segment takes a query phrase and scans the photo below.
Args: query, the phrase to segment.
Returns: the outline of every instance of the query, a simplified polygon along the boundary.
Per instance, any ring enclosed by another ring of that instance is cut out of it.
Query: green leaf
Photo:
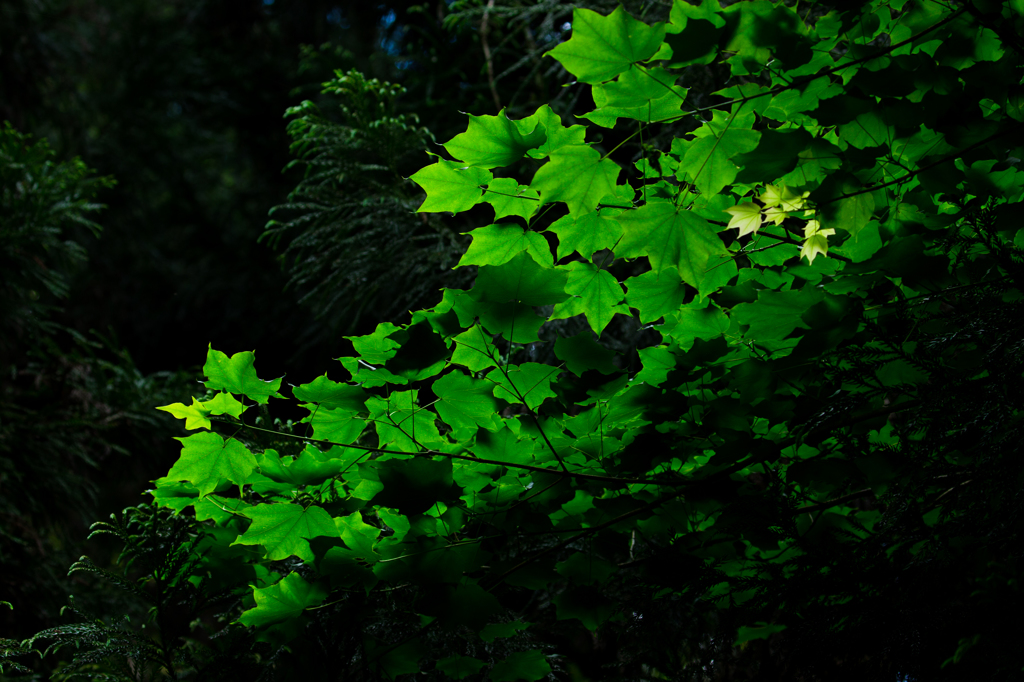
[[[807,258],[809,264],[812,264],[816,255],[821,254],[827,256],[828,247],[827,236],[835,234],[835,230],[831,229],[821,229],[818,221],[811,220],[806,223],[804,230],[805,240],[800,255]]]
[[[461,292],[455,298],[453,308],[463,326],[470,327],[478,321],[489,336],[500,334],[513,343],[532,343],[538,341],[538,332],[545,319],[535,313],[532,306],[523,304],[517,300],[505,301],[478,300],[472,293]],[[553,271],[565,277],[565,272]],[[563,297],[569,296],[563,293]]]
[[[307,445],[296,459],[289,457],[281,457],[273,450],[268,450],[258,456],[257,460],[261,474],[278,481],[289,483],[296,487],[320,483],[340,473],[365,454],[363,451],[349,448],[334,447],[323,453],[313,445]]]
[[[424,448],[429,449],[444,442],[435,424],[436,414],[429,410],[418,405],[418,391],[391,392],[386,398],[374,396],[367,400],[367,405],[370,410],[370,419],[373,423],[381,446],[400,451],[415,452]]]
[[[244,516],[244,511],[252,507],[239,498],[225,498],[215,495],[209,495],[198,500],[194,504],[196,521],[213,520],[215,524],[221,525],[227,521],[240,515]]]
[[[587,213],[579,217],[569,214],[561,218],[548,227],[548,231],[555,233],[558,238],[557,256],[560,260],[575,251],[585,258],[591,259],[594,253],[603,249],[613,249],[623,234],[622,229],[616,217],[621,211],[610,209],[605,209],[600,211]]]
[[[894,132],[891,127],[884,122],[881,115],[876,111],[871,110],[861,114],[852,122],[839,126],[839,134],[840,146],[844,149],[847,145],[860,149],[890,145],[894,137]]]
[[[552,672],[542,650],[531,650],[511,654],[502,661],[494,665],[490,673],[490,679],[494,682],[516,682],[520,680],[531,682],[545,677]]]
[[[632,64],[644,61],[652,57],[659,50],[665,34],[665,24],[647,25],[632,18],[620,5],[607,18],[588,9],[576,8],[573,12],[571,38],[545,53],[557,60],[581,82],[594,84],[609,80],[630,68]]]
[[[604,347],[593,340],[592,335],[589,331],[584,331],[571,338],[558,338],[555,342],[554,351],[557,358],[565,362],[567,369],[578,376],[591,369],[595,369],[605,374],[610,374],[618,371],[612,361],[616,354],[611,350]]]
[[[518,216],[527,221],[536,213],[540,205],[539,194],[535,191],[526,186],[519,185],[516,180],[509,178],[496,178],[489,183],[483,197],[485,202],[491,204],[495,212],[495,220],[509,216]]]
[[[496,384],[493,392],[496,397],[511,403],[524,403],[531,409],[536,409],[545,399],[557,396],[550,388],[551,381],[561,372],[558,368],[536,363],[524,363],[509,366],[505,372],[495,370],[489,373],[486,378]]]
[[[520,131],[527,130],[535,124],[538,130],[543,129],[546,134],[546,140],[538,147],[527,152],[527,156],[537,159],[544,158],[552,152],[566,146],[585,144],[586,128],[581,125],[563,126],[560,117],[553,111],[549,105],[545,104],[529,117],[516,121],[516,125],[520,127]]]
[[[761,208],[752,202],[743,202],[735,206],[724,209],[732,216],[726,229],[737,228],[739,231],[737,237],[742,237],[748,234],[755,233],[760,227],[763,220],[761,212]]]
[[[242,512],[253,521],[248,530],[234,541],[231,545],[262,545],[266,551],[265,558],[269,560],[280,560],[292,556],[297,556],[308,562],[313,562],[314,556],[307,539],[321,536],[338,537],[338,532],[333,520],[325,510],[315,505],[306,508],[296,503],[271,503],[254,506]]]
[[[642,368],[630,381],[644,382],[654,386],[660,385],[667,378],[667,374],[678,366],[678,361],[669,348],[661,346],[642,348],[638,352]]]
[[[443,145],[454,158],[462,160],[463,164],[488,169],[507,166],[522,158],[528,150],[538,147],[546,140],[547,136],[543,128],[527,123],[510,121],[503,108],[496,116],[478,116],[470,115],[467,130]]]
[[[333,519],[336,530],[353,556],[371,564],[379,560],[380,556],[375,552],[374,547],[380,534],[380,529],[365,522],[361,512],[357,510],[346,516]]]
[[[306,609],[321,604],[327,595],[326,590],[318,585],[308,583],[295,572],[291,572],[277,583],[265,588],[254,588],[253,595],[256,603],[256,607],[243,612],[237,622],[248,627],[260,627],[296,618]]]
[[[883,386],[895,386],[903,384],[919,384],[928,381],[929,377],[928,373],[902,359],[898,359],[887,363],[876,371],[876,375]]]
[[[663,335],[668,335],[682,350],[688,350],[693,344],[696,339],[711,340],[720,337],[729,329],[730,321],[723,311],[714,306],[702,307],[698,304],[688,304],[674,313],[666,315],[665,324],[658,328]],[[704,300],[705,305],[709,299]]]
[[[470,295],[475,301],[502,303],[514,301],[530,306],[541,306],[563,301],[570,295],[565,292],[568,275],[563,270],[541,265],[527,252],[520,252],[505,263],[494,266],[488,265],[480,267]]]
[[[156,409],[168,412],[177,418],[186,420],[185,426],[186,430],[191,430],[200,428],[211,429],[211,421],[208,419],[209,411],[203,409],[204,405],[193,396],[193,402],[191,406],[187,406],[181,403],[176,403],[164,406],[159,406]]]
[[[457,439],[462,440],[472,436],[479,427],[493,429],[497,410],[492,385],[485,381],[471,378],[457,371],[452,371],[434,382],[430,388],[439,401],[434,405],[437,413],[445,423],[452,427]]]
[[[817,218],[823,229],[842,229],[854,236],[872,220],[875,202],[871,192],[865,191],[860,181],[853,174],[837,173],[828,177],[817,190],[812,192],[810,198],[817,206]]]
[[[596,110],[579,116],[603,127],[614,128],[619,117],[632,119],[648,123],[678,118],[687,93],[687,88],[676,87],[674,83],[678,76],[661,69],[649,69],[641,67],[633,67],[620,75],[614,82],[593,86],[592,91]]]
[[[484,330],[480,325],[475,325],[466,331],[453,338],[455,345],[451,360],[452,363],[462,365],[475,372],[491,367],[497,366],[498,351],[491,341],[491,335]]]
[[[841,151],[839,147],[822,138],[814,138],[807,149],[797,155],[797,164],[795,168],[784,176],[778,179],[779,184],[804,187],[822,180],[826,175],[826,171],[838,169],[842,162],[839,155]],[[740,158],[735,159],[739,162]]]
[[[468,210],[482,201],[483,189],[494,177],[485,169],[468,166],[467,164],[438,159],[437,163],[420,170],[409,178],[421,186],[428,195],[417,212],[447,212],[456,213]]]
[[[174,480],[168,476],[153,481],[155,488],[146,492],[154,497],[154,503],[161,507],[172,509],[177,513],[189,506],[194,506],[200,499],[200,494],[197,488],[191,484]]]
[[[475,444],[471,449],[474,455],[480,458],[504,462],[531,464],[536,445],[534,441],[516,434],[509,428],[504,428],[494,432],[478,431]]]
[[[672,144],[673,153],[679,154],[683,157],[681,166],[703,195],[710,196],[716,194],[735,180],[740,168],[730,159],[756,148],[760,138],[760,133],[749,129],[742,129],[728,119],[724,122],[718,121],[705,123],[706,134],[688,143],[678,138]],[[730,127],[725,127],[730,123],[734,124]]]
[[[710,293],[729,280],[736,272],[729,253],[713,228],[705,219],[690,211],[680,210],[668,202],[654,201],[618,217],[624,233],[616,254],[623,257],[648,256],[655,274],[674,266],[682,280],[694,287],[703,295]]]
[[[525,250],[534,261],[547,267],[553,266],[553,261],[547,241],[540,233],[526,230],[515,224],[497,224],[475,229],[471,232],[472,242],[457,267],[472,265],[503,265]]]
[[[592,330],[600,336],[615,314],[630,315],[628,308],[622,304],[625,294],[621,286],[609,272],[587,262],[575,261],[568,265],[569,275],[565,290],[572,297],[554,307],[551,319],[564,319],[581,314],[585,315]]]
[[[673,68],[694,64],[708,64],[718,55],[720,42],[727,42],[729,34],[717,0],[707,0],[696,5],[685,3],[673,3],[670,15],[671,24],[667,27],[666,43],[671,49],[670,63]]]
[[[395,356],[401,346],[400,340],[391,337],[397,333],[402,332],[401,328],[389,322],[384,322],[377,325],[373,333],[361,336],[348,336],[344,337],[352,342],[354,348],[364,361],[372,365],[382,365]]]
[[[366,418],[346,409],[331,409],[313,404],[304,404],[303,407],[310,411],[310,415],[302,419],[302,422],[311,424],[313,428],[313,438],[337,444],[344,445],[354,443],[366,427]]]
[[[448,677],[454,679],[462,679],[475,673],[485,666],[484,662],[475,658],[464,656],[454,656],[439,660],[436,665],[437,669],[442,672]]]
[[[822,300],[823,292],[809,287],[792,291],[778,291],[762,290],[758,292],[757,301],[753,303],[742,303],[733,308],[732,315],[739,323],[750,326],[746,336],[757,341],[781,339],[797,328],[808,328],[807,324],[801,319],[804,313],[812,306]]]
[[[676,268],[668,265],[659,273],[652,270],[625,281],[628,288],[626,300],[630,307],[639,310],[641,323],[653,322],[667,314],[676,311],[685,301],[685,288]]]
[[[267,404],[269,397],[284,398],[277,392],[280,387],[281,378],[270,381],[263,381],[258,378],[254,367],[255,355],[249,351],[237,353],[229,358],[226,354],[209,347],[207,358],[203,371],[207,379],[205,387],[246,396],[260,404]]]
[[[564,201],[572,214],[579,216],[594,210],[602,198],[615,192],[616,181],[620,171],[619,166],[609,159],[603,159],[598,151],[587,145],[574,145],[561,148],[550,153],[550,160],[537,170],[529,187],[540,192],[541,204]]]
[[[226,440],[214,432],[201,432],[185,438],[175,438],[183,444],[181,456],[172,467],[166,478],[192,483],[199,491],[201,496],[209,494],[225,481],[241,485],[257,467],[256,459],[243,444],[234,439]]]
[[[315,403],[323,408],[332,409],[341,409],[353,412],[365,412],[365,401],[368,396],[367,392],[361,387],[330,381],[325,374],[308,383],[293,388],[293,394],[296,399],[308,403]]]

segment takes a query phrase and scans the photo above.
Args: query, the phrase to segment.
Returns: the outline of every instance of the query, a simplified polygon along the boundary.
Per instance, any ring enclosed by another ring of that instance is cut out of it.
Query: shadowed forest
[[[1024,4],[1013,0],[814,2],[461,0],[341,4],[324,0],[6,0],[0,8],[0,679],[286,679],[652,680],[1015,679],[1023,670],[1009,616],[1021,606],[1022,325],[1024,146]]]

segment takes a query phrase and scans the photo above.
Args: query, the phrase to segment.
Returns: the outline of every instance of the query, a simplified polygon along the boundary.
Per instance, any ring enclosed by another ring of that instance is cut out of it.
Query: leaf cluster
[[[485,215],[457,267],[477,269],[471,286],[444,289],[439,304],[356,337],[334,374],[292,388],[257,376],[254,354],[208,351],[204,397],[162,408],[187,421],[180,459],[151,491],[157,504],[205,522],[224,552],[246,552],[255,575],[239,622],[272,647],[295,647],[299,660],[349,678],[407,675],[502,680],[581,674],[591,678],[722,679],[738,664],[765,678],[1009,677],[1020,668],[995,604],[1019,604],[1020,356],[1021,249],[1015,213],[1024,195],[1017,82],[1024,17],[1014,6],[871,2],[820,13],[772,2],[691,5],[677,0],[665,21],[643,22],[620,7],[607,15],[575,8],[571,36],[547,53],[590,89],[595,109],[570,126],[548,105],[525,117],[479,115],[412,179],[427,192],[418,212]],[[624,168],[594,137],[598,128],[637,140],[681,119],[693,124]],[[682,75],[693,64],[716,65],[730,75],[708,104],[694,107]],[[612,347],[607,331],[617,318],[652,333]],[[271,421],[270,407],[285,400],[302,410],[299,422]]]

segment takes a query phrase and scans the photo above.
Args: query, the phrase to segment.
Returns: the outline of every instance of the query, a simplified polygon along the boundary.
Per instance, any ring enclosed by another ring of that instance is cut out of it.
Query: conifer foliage
[[[410,179],[426,191],[423,213],[494,212],[493,220],[476,228],[459,266],[478,268],[472,287],[444,290],[437,305],[351,341],[355,351],[310,384],[259,379],[253,352],[208,351],[205,396],[163,408],[186,421],[181,458],[152,491],[157,502],[206,523],[212,544],[194,575],[243,578],[237,625],[341,679],[425,673],[437,679],[534,680],[581,671],[591,679],[706,679],[741,664],[766,679],[833,679],[839,670],[871,679],[1014,673],[1013,641],[995,612],[1021,600],[1016,585],[1020,556],[1022,257],[1018,213],[1024,178],[1018,170],[1024,105],[1019,85],[1024,15],[1019,3],[876,0],[821,12],[760,0],[730,4],[675,2],[668,22],[650,25],[619,9],[608,15],[575,9],[570,38],[547,53],[590,89],[595,109],[570,126],[545,105],[523,119],[471,114],[467,128]],[[640,140],[660,122],[694,120],[695,129],[625,167],[598,141],[612,129]],[[707,108],[692,109],[677,73],[689,64],[713,64],[732,75]],[[633,319],[634,346],[612,351],[601,337],[616,315]],[[299,423],[273,421],[274,405],[288,401],[306,411]],[[563,336],[569,317],[589,328]]]

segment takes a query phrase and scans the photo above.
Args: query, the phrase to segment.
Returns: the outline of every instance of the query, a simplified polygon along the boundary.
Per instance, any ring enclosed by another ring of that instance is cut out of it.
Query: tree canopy
[[[1024,194],[1021,80],[1024,10],[1018,3],[881,1],[834,6],[675,1],[663,21],[576,8],[567,37],[545,53],[587,89],[594,108],[570,119],[544,103],[523,115],[475,114],[408,179],[426,193],[417,209],[424,225],[462,213],[469,244],[456,265],[466,281],[443,288],[433,306],[349,339],[352,349],[313,381],[296,385],[257,373],[254,351],[208,348],[203,393],[160,408],[185,421],[179,460],[152,487],[153,506],[103,525],[142,557],[159,545],[144,524],[163,515],[178,524],[157,572],[160,587],[182,614],[156,645],[97,624],[72,668],[134,652],[128,678],[144,670],[240,677],[267,660],[267,676],[325,675],[352,680],[422,675],[435,679],[727,679],[735,672],[757,679],[1009,679],[1022,669],[1004,615],[1020,603],[1021,365],[1022,247],[1016,211]],[[694,65],[711,65],[722,82],[695,107],[684,73]],[[418,135],[411,123],[381,113],[363,129]],[[82,632],[52,628],[27,643],[80,641]],[[339,71],[335,88],[356,79]],[[338,144],[329,134],[306,142]],[[203,628],[221,640],[191,636]]]

